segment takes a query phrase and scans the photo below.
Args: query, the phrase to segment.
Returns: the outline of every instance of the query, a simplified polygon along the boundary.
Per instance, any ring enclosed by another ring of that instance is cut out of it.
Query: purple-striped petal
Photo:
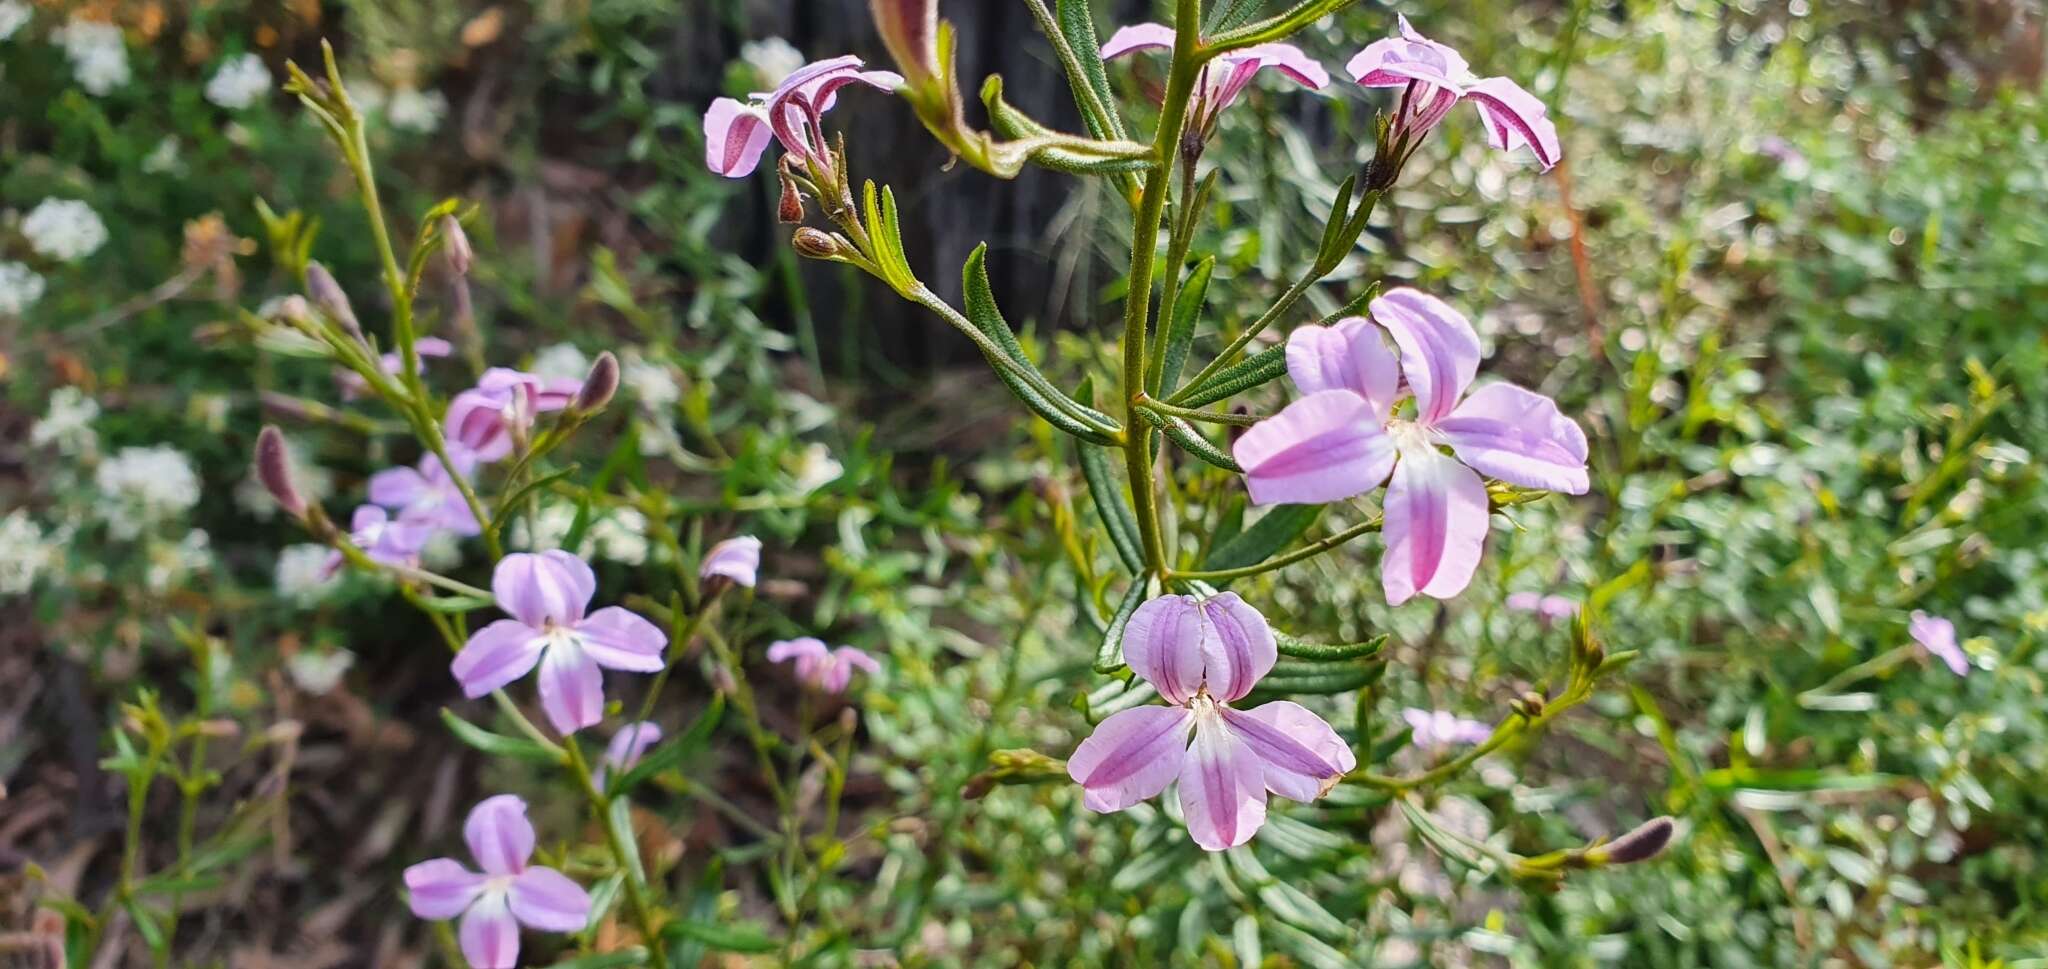
[[[487,876],[470,871],[452,858],[439,858],[418,863],[407,868],[403,874],[411,911],[419,918],[439,921],[453,918],[461,914],[473,903],[482,889]]]
[[[443,420],[446,439],[481,462],[494,462],[510,455],[513,443],[503,414],[509,402],[507,395],[501,392],[473,389],[460,392],[450,403]]]
[[[1222,715],[1234,733],[1262,760],[1265,785],[1273,794],[1308,803],[1327,793],[1357,763],[1354,752],[1325,720],[1295,702],[1274,701],[1245,712],[1223,708]]]
[[[580,620],[595,591],[595,576],[588,564],[573,554],[558,549],[540,553],[516,553],[505,556],[493,572],[492,591],[501,609],[530,626],[540,628],[549,624],[572,625]]]
[[[772,643],[766,654],[769,661],[778,663],[793,662],[796,678],[815,687],[821,685],[824,668],[830,661],[830,650],[824,642],[812,637],[804,637],[799,639]]]
[[[601,722],[603,715],[602,673],[598,663],[582,649],[572,644],[557,642],[547,649],[540,664],[538,676],[538,692],[543,709],[557,732],[566,735]]]
[[[1327,390],[1305,396],[1244,432],[1233,446],[1233,456],[1245,470],[1246,485],[1254,504],[1313,504],[1339,500],[1368,492],[1385,480],[1394,463],[1395,447],[1383,430],[1370,402],[1349,390]]]
[[[767,120],[760,111],[731,98],[720,97],[714,100],[707,111],[703,121],[706,149],[706,165],[715,173],[728,178],[742,178],[755,170],[772,136]]]
[[[508,893],[510,911],[519,922],[530,928],[553,932],[574,932],[582,930],[588,920],[592,902],[588,893],[578,884],[556,870],[545,867],[531,867],[520,873],[512,882]]]
[[[1199,606],[1204,620],[1202,635],[1203,681],[1212,695],[1226,703],[1242,697],[1271,670],[1277,660],[1277,644],[1267,620],[1235,592],[1225,592],[1202,601]]]
[[[472,969],[516,969],[520,947],[517,921],[511,913],[507,900],[502,893],[489,893],[470,908],[461,921],[459,930],[460,948]]]
[[[524,870],[534,850],[536,834],[527,816],[525,801],[514,795],[505,794],[487,798],[473,807],[465,822],[464,837],[475,860],[487,875],[512,875]]]
[[[1134,51],[1152,49],[1172,50],[1175,43],[1174,29],[1158,23],[1141,23],[1125,26],[1116,31],[1108,41],[1101,46],[1099,56],[1106,61]]]
[[[581,639],[583,652],[602,667],[637,672],[657,672],[665,666],[666,634],[652,622],[622,607],[613,606],[596,610],[574,627]]]
[[[1909,635],[1928,653],[1940,659],[1958,676],[1967,675],[1971,668],[1969,659],[1959,645],[1953,623],[1948,619],[1930,615],[1920,610],[1913,610],[1909,627]]]
[[[1554,124],[1547,118],[1547,109],[1543,102],[1507,77],[1488,77],[1466,88],[1465,97],[1476,105],[1482,115],[1490,144],[1496,148],[1509,151],[1524,145],[1529,147],[1545,171],[1556,165],[1561,156],[1561,147]]]
[[[1476,472],[1426,446],[1403,451],[1384,501],[1385,551],[1381,562],[1384,591],[1390,604],[1399,605],[1419,592],[1439,599],[1453,597],[1467,586],[1480,558],[1489,523],[1489,505],[1485,486]]]
[[[1347,70],[1356,82],[1366,87],[1400,87],[1414,81],[1457,90],[1469,81],[1471,73],[1468,64],[1458,52],[1446,45],[1430,40],[1414,30],[1403,14],[1399,20],[1400,36],[1373,42],[1348,62]]]
[[[1396,397],[1399,383],[1399,361],[1385,341],[1381,330],[1363,317],[1349,317],[1330,327],[1305,325],[1290,333],[1286,351],[1288,374],[1299,391],[1306,395],[1328,390],[1349,390],[1371,403],[1374,421],[1385,422]]]
[[[1249,47],[1227,57],[1239,60],[1256,60],[1261,68],[1271,68],[1280,72],[1303,86],[1319,91],[1329,85],[1329,75],[1322,65],[1291,44],[1274,42]]]
[[[1122,647],[1125,661],[1133,671],[1150,683],[1172,704],[1185,704],[1203,683],[1205,622],[1199,602],[1193,596],[1163,595],[1152,599],[1140,605],[1125,626]]]
[[[546,640],[539,631],[517,620],[500,619],[476,631],[452,661],[451,672],[461,685],[466,696],[473,699],[497,690],[526,675],[539,660],[546,646]]]
[[[1582,495],[1588,490],[1587,440],[1580,426],[1561,413],[1551,398],[1510,384],[1494,383],[1477,390],[1436,426],[1461,460],[1478,471],[1516,485]]]
[[[1185,707],[1149,705],[1117,712],[1101,722],[1068,758],[1068,774],[1084,788],[1083,805],[1096,812],[1117,812],[1161,793],[1181,772],[1186,752],[1191,715]]]
[[[1417,422],[1429,427],[1450,414],[1475,376],[1481,353],[1480,341],[1466,317],[1440,299],[1409,287],[1393,289],[1372,301],[1369,308],[1372,318],[1387,329],[1399,349],[1402,373],[1415,396],[1418,409]]]
[[[1246,843],[1263,824],[1266,812],[1266,785],[1263,761],[1232,732],[1215,723],[1197,725],[1193,743],[1189,746],[1179,778],[1179,798],[1184,818],[1194,842],[1206,850],[1219,851]]]

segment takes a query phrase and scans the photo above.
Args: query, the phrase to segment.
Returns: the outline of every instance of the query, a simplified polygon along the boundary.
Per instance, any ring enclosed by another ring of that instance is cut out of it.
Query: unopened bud
[[[1509,703],[1510,709],[1517,714],[1527,720],[1534,720],[1540,718],[1545,710],[1546,700],[1542,695],[1533,691],[1526,691],[1519,697]]]
[[[985,796],[996,784],[1026,784],[1062,781],[1068,778],[1066,762],[1029,749],[1007,749],[990,752],[989,768],[969,779],[963,786],[961,792],[963,799],[972,800]]]
[[[270,317],[272,320],[302,327],[313,321],[313,309],[304,297],[294,294],[286,297],[278,302]]]
[[[459,220],[450,214],[441,217],[439,230],[443,236],[447,263],[451,272],[457,276],[466,277],[469,273],[473,263],[473,250]]]
[[[843,249],[843,244],[835,235],[810,227],[804,227],[796,230],[792,240],[792,246],[802,256],[814,259],[837,259]]]
[[[1675,833],[1675,823],[1670,816],[1660,816],[1641,825],[1608,844],[1589,852],[1593,861],[1609,864],[1632,864],[1653,858],[1666,848]]]
[[[785,173],[780,179],[781,192],[778,203],[777,216],[779,222],[783,224],[800,224],[805,218],[802,194],[793,180]]]
[[[587,416],[602,410],[614,396],[620,383],[620,367],[616,358],[609,350],[600,353],[590,368],[569,409],[572,414],[579,416]]]
[[[260,430],[255,453],[255,469],[260,482],[286,513],[304,521],[307,511],[306,502],[295,486],[292,478],[286,444],[281,431],[274,425],[266,425]]]
[[[308,295],[315,306],[359,340],[363,339],[363,332],[345,293],[331,273],[318,262],[308,262],[306,269]]]
[[[940,72],[937,44],[938,30],[938,0],[871,0],[870,6],[879,33],[906,80],[913,87],[921,86],[936,78]]]

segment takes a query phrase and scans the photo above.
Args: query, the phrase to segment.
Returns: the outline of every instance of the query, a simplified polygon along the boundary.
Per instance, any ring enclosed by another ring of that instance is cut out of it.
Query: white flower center
[[[1386,426],[1386,431],[1393,440],[1399,453],[1414,454],[1434,450],[1437,442],[1437,432],[1433,429],[1411,420],[1390,420]]]

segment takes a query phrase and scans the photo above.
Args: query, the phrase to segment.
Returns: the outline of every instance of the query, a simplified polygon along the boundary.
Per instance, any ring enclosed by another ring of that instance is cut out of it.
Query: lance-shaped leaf
[[[1174,395],[1168,403],[1191,408],[1204,406],[1259,386],[1278,378],[1286,373],[1286,346],[1281,344],[1269,348],[1215,374],[1198,385],[1187,388]]]
[[[963,269],[963,287],[966,298],[966,316],[972,324],[993,342],[1008,359],[1036,379],[1026,380],[991,358],[990,362],[997,375],[1022,402],[1056,428],[1086,441],[1102,445],[1113,444],[1112,438],[1078,419],[1049,398],[1047,393],[1058,394],[1024,353],[1016,335],[1002,315],[995,301],[985,268],[986,243],[972,250]],[[1115,427],[1115,422],[1106,415],[1068,399],[1067,403],[1107,426]]]
[[[1293,636],[1275,631],[1277,651],[1284,657],[1319,662],[1333,662],[1376,657],[1384,647],[1388,639],[1386,634],[1356,643],[1322,644],[1306,642]],[[1281,673],[1277,667],[1274,674]]]
[[[1212,550],[1203,564],[1203,571],[1217,571],[1247,567],[1263,562],[1298,539],[1320,515],[1324,505],[1282,505],[1274,508],[1233,539]]]
[[[1126,569],[1135,575],[1142,571],[1143,561],[1137,525],[1111,474],[1106,450],[1084,442],[1078,446],[1084,479],[1088,486],[1092,503]],[[1085,383],[1082,396],[1087,396]]]
[[[1122,643],[1128,622],[1139,606],[1148,598],[1149,580],[1141,576],[1132,585],[1118,607],[1105,633],[1096,655],[1094,666],[1096,672],[1106,674],[1113,673],[1124,666]]]
[[[1123,138],[1125,134],[1102,59],[1099,55],[1100,45],[1089,0],[1056,0],[1056,16],[1060,37],[1053,41],[1065,46],[1061,59],[1067,70],[1086,124],[1097,138]],[[1091,106],[1083,96],[1084,89],[1095,103]],[[1091,108],[1099,108],[1103,117],[1097,118]]]
[[[1257,688],[1243,703],[1248,707],[1267,700],[1292,695],[1330,695],[1352,691],[1376,682],[1385,674],[1385,663],[1377,662],[1355,666],[1340,666],[1333,672],[1311,675],[1285,676],[1271,675],[1260,681]]]
[[[1077,141],[1063,136],[1011,105],[1002,97],[1003,83],[1000,75],[992,75],[984,81],[981,95],[992,126],[998,134],[1020,145],[1039,145],[1028,152],[1029,161],[1051,169],[1079,175],[1119,175],[1144,171],[1158,166],[1149,146],[1129,141]]]
[[[1215,265],[1213,254],[1199,261],[1183,285],[1175,300],[1166,334],[1161,369],[1154,377],[1150,392],[1156,397],[1165,389],[1175,387],[1178,383],[1188,355]]]
[[[1161,431],[1165,437],[1191,454],[1209,464],[1234,473],[1242,473],[1243,469],[1230,455],[1207,440],[1185,420],[1174,416],[1160,414],[1150,409],[1142,408],[1137,411],[1143,419]]]
[[[649,752],[634,766],[611,780],[608,786],[614,796],[632,791],[639,784],[661,772],[676,766],[703,749],[721,719],[724,707],[723,694],[714,693],[709,705],[683,734]]]

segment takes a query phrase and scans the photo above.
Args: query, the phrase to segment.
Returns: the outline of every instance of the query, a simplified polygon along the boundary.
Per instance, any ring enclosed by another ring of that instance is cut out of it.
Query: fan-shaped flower
[[[1402,158],[1461,101],[1471,101],[1482,115],[1490,145],[1508,152],[1526,144],[1546,171],[1561,158],[1559,140],[1544,104],[1517,83],[1505,77],[1477,78],[1456,50],[1420,35],[1403,15],[1399,19],[1399,36],[1374,42],[1352,58],[1346,68],[1358,84],[1368,87],[1398,87],[1403,89],[1393,124],[1393,136]]]
[[[621,607],[607,607],[585,614],[596,588],[595,575],[582,558],[557,550],[535,554],[515,553],[502,558],[493,574],[492,589],[497,604],[513,618],[497,620],[477,631],[453,660],[451,670],[469,698],[479,697],[507,685],[538,667],[541,704],[554,728],[565,735],[602,721],[604,705],[601,668],[656,673],[665,666],[666,635],[650,621]]]
[[[798,679],[818,690],[834,694],[842,693],[848,687],[854,669],[858,668],[872,675],[879,672],[879,663],[865,652],[850,646],[831,648],[816,638],[805,637],[794,640],[774,642],[768,649],[767,657],[772,663],[792,662]]]
[[[1290,336],[1287,353],[1289,375],[1306,395],[1246,432],[1233,446],[1255,504],[1329,502],[1363,494],[1392,477],[1383,503],[1386,543],[1381,575],[1389,603],[1400,604],[1419,592],[1442,599],[1464,590],[1480,558],[1489,522],[1489,500],[1481,472],[1521,486],[1578,494],[1587,491],[1587,444],[1582,430],[1547,397],[1506,383],[1489,384],[1466,396],[1480,360],[1480,340],[1464,316],[1440,300],[1410,288],[1397,288],[1374,300],[1369,309],[1378,326],[1356,317],[1330,327],[1304,326]],[[1397,388],[1403,380],[1415,396],[1412,418],[1392,417]],[[1398,348],[1399,367],[1379,335],[1383,327]]]
[[[441,921],[460,917],[459,938],[463,955],[474,969],[510,969],[518,963],[520,925],[545,932],[570,933],[584,929],[593,902],[584,888],[553,868],[529,864],[537,840],[523,801],[514,795],[498,795],[480,802],[472,810],[464,826],[464,836],[481,873],[472,871],[456,859],[443,857],[411,865],[403,874],[412,913],[423,919]]]
[[[1197,845],[1217,851],[1246,843],[1264,823],[1268,792],[1306,803],[1322,796],[1357,764],[1353,752],[1323,719],[1292,701],[1274,701],[1244,712],[1228,705],[1244,697],[1278,660],[1275,639],[1264,617],[1233,592],[1204,599],[1178,595],[1160,596],[1141,605],[1125,626],[1123,654],[1131,669],[1154,686],[1169,705],[1141,706],[1110,715],[1068,760],[1068,774],[1084,788],[1084,805],[1098,812],[1116,812],[1155,796],[1178,779],[1182,814]]]
[[[773,91],[750,95],[749,103],[723,97],[713,100],[704,118],[707,167],[728,178],[742,178],[755,170],[772,134],[788,152],[814,165],[829,166],[829,150],[822,128],[822,115],[835,105],[838,89],[857,82],[890,93],[903,84],[903,77],[891,71],[864,71],[862,59],[852,54],[807,64],[784,77]]]

